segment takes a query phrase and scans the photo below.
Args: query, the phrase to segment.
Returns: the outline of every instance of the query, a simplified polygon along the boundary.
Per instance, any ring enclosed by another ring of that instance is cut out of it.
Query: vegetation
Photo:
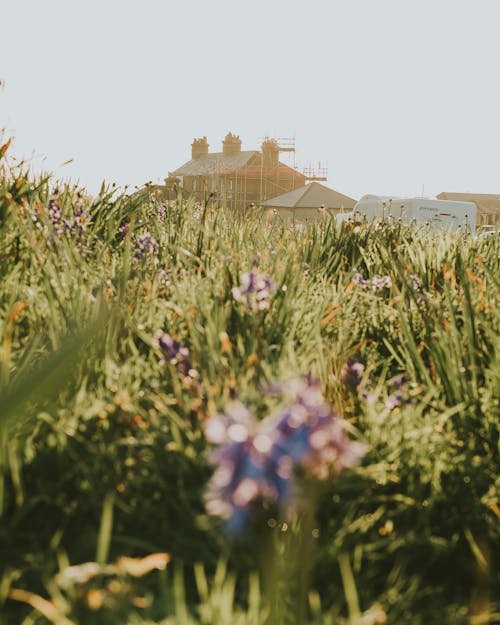
[[[73,185],[33,175],[6,160],[3,146],[0,191],[0,623],[217,625],[485,623],[500,622],[500,359],[499,245],[495,237],[479,239],[395,224],[337,226],[332,218],[300,228],[272,214],[232,215],[208,202],[163,202],[146,192],[126,196],[104,186],[95,198]],[[227,424],[236,406],[245,407],[256,425],[292,411],[286,395],[294,385],[315,385],[320,413],[343,425],[333,465],[308,448],[296,454],[294,505],[283,504],[267,480],[229,509],[223,499],[233,495],[213,484],[214,460],[228,461],[206,428],[215,419]],[[341,442],[356,452],[356,461],[337,464]],[[225,519],[207,513],[206,492],[225,514]],[[231,527],[232,515],[244,512]]]

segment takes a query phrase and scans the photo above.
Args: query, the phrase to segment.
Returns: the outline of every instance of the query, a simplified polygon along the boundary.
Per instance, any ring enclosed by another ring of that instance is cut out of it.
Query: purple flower
[[[380,291],[385,288],[390,289],[392,286],[392,281],[389,275],[383,276],[375,275],[372,279],[372,287],[374,291]]]
[[[401,389],[403,385],[407,383],[409,379],[406,375],[402,374],[402,375],[396,377],[392,379],[393,386],[397,389]]]
[[[165,220],[166,214],[166,207],[164,204],[160,204],[157,209],[157,216],[158,220],[163,221]]]
[[[232,288],[232,294],[236,301],[245,301],[249,308],[255,311],[262,311],[269,308],[269,300],[271,293],[275,290],[276,286],[268,276],[259,272],[255,266],[251,271],[242,273],[240,278],[241,282],[240,286]]]
[[[155,333],[154,338],[158,346],[162,351],[168,362],[176,367],[187,385],[190,385],[193,381],[199,377],[199,373],[193,368],[191,363],[189,349],[176,339],[165,333],[159,331]]]
[[[365,288],[368,286],[368,281],[364,279],[360,271],[356,268],[355,267],[354,271],[352,279],[351,279],[353,284]]]
[[[380,291],[385,288],[390,289],[392,286],[392,281],[389,275],[384,276],[374,275],[371,281],[372,290],[376,291]],[[351,280],[354,285],[359,286],[363,289],[366,289],[370,284],[370,282],[364,278],[359,270],[355,267],[353,276]]]
[[[159,246],[156,240],[152,237],[150,233],[147,232],[137,238],[136,241],[134,257],[138,259],[142,258],[146,256],[156,256],[159,250]]]
[[[385,404],[388,409],[392,409],[401,405],[402,404],[404,399],[402,394],[401,393],[397,393],[397,394],[390,396],[385,399]]]
[[[420,281],[416,275],[413,274],[409,276],[412,284],[412,288],[416,291],[420,291],[422,290],[422,286]]]
[[[355,390],[359,385],[365,368],[364,365],[351,356],[344,364],[341,369],[340,376],[340,380],[341,384],[348,386]]]
[[[74,207],[73,216],[73,220],[64,218],[63,219],[61,206],[56,194],[49,199],[48,212],[48,217],[50,222],[54,228],[54,232],[58,237],[66,234],[75,238],[78,248],[82,249],[87,247],[83,240],[82,236],[86,229],[87,225],[91,220],[90,216],[84,209],[82,204],[78,204]]]
[[[364,453],[364,446],[348,438],[341,421],[322,397],[319,383],[308,378],[304,380],[294,380],[272,388],[272,392],[279,391],[282,395],[283,402],[273,413],[262,421],[258,421],[242,403],[236,401],[229,405],[224,414],[219,414],[207,421],[205,427],[205,434],[208,441],[217,446],[211,458],[216,468],[209,485],[205,500],[208,512],[226,518],[228,522],[227,530],[236,531],[242,529],[249,517],[254,504],[259,498],[275,502],[283,511],[293,507],[297,490],[297,469],[301,469],[310,475],[322,479],[355,465]]]
[[[166,334],[159,332],[156,337],[158,344],[167,358],[172,364],[176,364],[181,361],[185,360],[189,356],[189,352],[188,348],[182,346],[181,342],[173,338]]]
[[[412,274],[410,278],[413,290],[419,294],[416,300],[418,306],[425,306],[426,301],[430,296],[429,292],[424,290],[421,283],[416,275]]]
[[[120,225],[118,231],[120,238],[123,239],[127,236],[129,229],[130,226],[128,222],[123,221]]]
[[[411,403],[411,397],[409,396],[405,386],[409,379],[404,373],[395,377],[391,381],[392,385],[396,392],[385,399],[385,404],[388,409],[392,410],[392,409],[402,405]]]

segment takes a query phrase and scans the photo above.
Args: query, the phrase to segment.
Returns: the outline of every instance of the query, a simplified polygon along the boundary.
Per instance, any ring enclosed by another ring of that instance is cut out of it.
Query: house
[[[342,213],[351,211],[356,203],[356,200],[340,193],[324,185],[317,182],[311,182],[311,183],[299,188],[261,202],[262,207],[275,209],[281,217],[302,221],[317,220],[323,215],[330,213]]]
[[[263,200],[304,186],[311,177],[279,161],[280,152],[295,149],[285,147],[276,140],[267,138],[262,142],[261,150],[242,150],[242,142],[239,136],[228,133],[222,143],[222,152],[209,152],[209,145],[206,137],[194,139],[191,145],[191,159],[169,174],[165,182],[167,187],[181,188],[184,195],[193,195],[201,201],[209,197],[223,206],[234,209],[247,207],[252,204],[259,205]]]
[[[443,192],[436,196],[436,199],[472,202],[476,203],[477,211],[477,227],[484,225],[493,225],[500,226],[500,194],[487,194],[465,193]]]

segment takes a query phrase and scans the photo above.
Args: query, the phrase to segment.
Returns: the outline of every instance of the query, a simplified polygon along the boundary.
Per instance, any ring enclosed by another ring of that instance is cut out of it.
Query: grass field
[[[145,192],[127,196],[104,187],[96,198],[66,183],[32,175],[21,165],[10,164],[2,152],[0,194],[0,624],[277,625],[500,623],[500,297],[499,238],[478,239],[400,225],[336,225],[332,219],[298,229],[273,214],[238,215],[209,204],[183,200],[163,204]]]

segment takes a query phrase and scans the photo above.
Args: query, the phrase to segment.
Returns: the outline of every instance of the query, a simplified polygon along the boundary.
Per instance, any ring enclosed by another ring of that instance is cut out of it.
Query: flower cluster
[[[355,466],[364,452],[364,445],[348,439],[342,422],[322,396],[318,383],[308,378],[268,389],[281,394],[282,402],[278,409],[262,421],[258,421],[242,403],[236,401],[229,405],[224,414],[219,414],[206,421],[205,432],[207,440],[216,446],[211,459],[216,468],[209,485],[205,500],[208,513],[227,518],[226,530],[230,533],[237,533],[243,529],[249,518],[254,504],[259,499],[272,501],[285,511],[293,508],[297,493],[297,478],[300,472],[318,479],[326,479],[329,475],[340,473],[343,469]]]
[[[167,211],[167,206],[164,204],[159,204],[157,208],[157,217],[159,221],[164,221],[166,217]]]
[[[172,270],[170,269],[166,269],[162,266],[158,271],[157,276],[158,282],[162,285],[166,287],[167,287],[171,286],[172,282]]]
[[[73,219],[67,219],[62,216],[62,208],[56,191],[49,201],[47,214],[49,221],[53,227],[55,233],[58,237],[66,234],[75,238],[79,248],[87,247],[83,242],[83,236],[88,224],[91,220],[90,216],[85,210],[82,204],[78,203],[73,210]]]
[[[411,403],[411,399],[408,395],[407,390],[405,385],[410,379],[405,375],[401,375],[392,379],[391,384],[393,388],[394,393],[390,395],[385,399],[385,403],[386,407],[390,410],[405,404]]]
[[[150,233],[146,232],[135,239],[135,245],[134,258],[137,260],[147,257],[152,256],[156,257],[159,250],[159,246],[156,240],[152,237]]]
[[[355,390],[359,387],[365,368],[365,366],[354,358],[350,356],[341,368],[340,377],[340,383],[354,390]]]
[[[276,289],[276,285],[272,281],[270,277],[258,271],[256,266],[251,271],[242,273],[240,278],[241,282],[240,286],[232,289],[233,297],[238,301],[244,301],[251,310],[256,311],[262,311],[269,308],[269,301],[271,293]]]
[[[183,345],[180,341],[161,331],[157,331],[154,337],[157,344],[164,356],[165,361],[176,367],[183,381],[187,386],[191,386],[195,380],[199,379],[199,373],[192,366],[189,349]]]
[[[127,220],[122,220],[118,229],[118,236],[120,240],[124,240],[127,236],[129,232],[130,224]]]
[[[416,275],[412,274],[410,277],[412,287],[414,291],[417,295],[416,300],[418,306],[425,306],[427,298],[429,300],[430,294],[424,290],[420,281]]]
[[[382,276],[376,275],[372,277],[371,283],[363,277],[360,271],[356,267],[351,281],[355,286],[359,286],[364,289],[368,288],[371,284],[373,291],[381,291],[384,289],[388,289],[392,288],[392,281],[389,275]]]

